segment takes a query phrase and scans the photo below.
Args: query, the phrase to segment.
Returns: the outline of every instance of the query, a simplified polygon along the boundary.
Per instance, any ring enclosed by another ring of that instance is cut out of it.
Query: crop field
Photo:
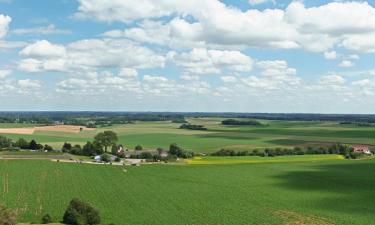
[[[227,126],[221,125],[222,118],[186,118],[190,123],[205,126],[209,130],[195,130],[179,129],[180,124],[167,121],[163,122],[137,122],[133,124],[116,125],[94,129],[86,129],[81,132],[77,132],[77,128],[72,128],[68,130],[53,128],[36,128],[32,134],[1,133],[1,129],[25,127],[32,130],[33,126],[29,124],[0,124],[0,135],[4,135],[10,138],[15,139],[22,137],[28,140],[34,139],[43,144],[47,144],[51,145],[55,148],[59,149],[65,141],[75,144],[83,144],[87,141],[91,140],[96,133],[106,130],[113,130],[119,135],[119,143],[130,149],[139,144],[146,148],[153,149],[158,147],[167,148],[172,143],[176,143],[186,149],[207,153],[216,151],[222,148],[236,150],[242,150],[263,149],[269,147],[282,147],[280,148],[299,146],[323,146],[338,142],[350,144],[360,144],[375,145],[375,127],[361,127],[354,125],[343,125],[336,122],[315,122],[293,121],[276,121],[260,120],[266,126]]]
[[[375,160],[326,160],[311,159],[301,162],[290,156],[288,162],[218,165],[145,165],[138,167],[129,167],[103,166],[31,160],[0,160],[0,201],[19,212],[19,222],[39,222],[43,214],[50,213],[56,222],[61,220],[65,208],[73,197],[78,197],[90,203],[100,211],[104,225],[112,222],[118,225],[129,224],[301,224],[310,225],[321,224],[325,225],[332,224],[348,225],[357,224],[373,224],[375,203],[372,198],[375,194]]]

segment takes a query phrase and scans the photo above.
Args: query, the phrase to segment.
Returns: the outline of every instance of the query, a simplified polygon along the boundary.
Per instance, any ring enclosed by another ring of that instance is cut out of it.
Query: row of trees
[[[226,119],[221,122],[223,126],[224,125],[253,125],[257,126],[264,125],[258,121],[254,120],[242,120],[230,119]]]
[[[207,130],[207,128],[202,125],[195,125],[187,123],[183,124],[178,128],[183,129],[198,130]]]
[[[43,145],[39,143],[38,144],[35,140],[27,141],[25,139],[21,138],[14,142],[10,139],[3,136],[0,136],[0,149],[7,149],[16,148],[25,149],[38,150],[42,150],[53,151],[53,149],[51,146],[47,145]]]
[[[312,147],[310,146],[306,148],[297,147],[291,148],[267,148],[263,150],[265,151],[260,151],[256,149],[251,151],[237,151],[225,149],[220,150],[211,154],[213,156],[266,156],[273,157],[271,156],[294,155],[303,155],[308,154],[306,155],[317,154],[339,154],[343,155],[347,158],[355,158],[357,154],[353,153],[353,149],[348,146],[343,144],[338,143],[327,147]]]

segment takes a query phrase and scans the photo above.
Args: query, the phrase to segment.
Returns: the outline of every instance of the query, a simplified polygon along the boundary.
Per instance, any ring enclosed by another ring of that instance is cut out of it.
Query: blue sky
[[[160,0],[133,1],[129,0],[34,0],[30,1],[12,0],[0,0],[0,110],[94,110],[129,111],[219,111],[242,112],[301,112],[324,113],[373,113],[375,109],[375,68],[374,64],[375,42],[375,3],[371,1],[348,1],[308,0],[302,1],[280,0],[192,0],[187,2]]]

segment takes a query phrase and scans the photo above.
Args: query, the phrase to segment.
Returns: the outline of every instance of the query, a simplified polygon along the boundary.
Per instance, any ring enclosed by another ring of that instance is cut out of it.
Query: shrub
[[[75,198],[76,199],[72,199],[64,214],[63,218],[63,222],[66,224],[73,225],[93,225],[100,224],[101,218],[100,220],[99,212],[87,203]]]
[[[141,145],[137,145],[135,148],[135,150],[139,151],[143,150],[143,147]]]
[[[42,224],[48,224],[53,222],[51,216],[49,214],[45,214],[42,218]]]

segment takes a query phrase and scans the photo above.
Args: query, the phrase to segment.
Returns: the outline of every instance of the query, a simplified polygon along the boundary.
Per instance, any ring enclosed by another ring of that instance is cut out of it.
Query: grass
[[[154,149],[158,147],[167,148],[172,143],[176,143],[184,148],[197,152],[203,152],[208,153],[216,151],[222,148],[237,150],[242,150],[263,149],[269,147],[273,148],[275,147],[288,148],[298,146],[314,146],[328,145],[338,142],[350,144],[362,144],[375,145],[375,127],[360,127],[353,125],[341,125],[337,122],[301,121],[274,121],[262,120],[260,121],[268,126],[225,126],[221,125],[222,118],[186,118],[190,123],[203,125],[209,129],[206,131],[198,131],[194,130],[178,129],[180,124],[172,123],[168,121],[162,122],[137,122],[133,124],[117,125],[97,129],[96,131],[84,131],[77,134],[73,133],[38,131],[31,135],[3,134],[12,139],[24,138],[28,140],[34,139],[43,144],[48,144],[59,150],[65,141],[75,144],[82,144],[93,139],[94,135],[99,132],[110,129],[116,132],[119,136],[119,142],[130,149],[139,144],[145,148]],[[10,124],[0,124],[0,127],[10,127]],[[21,126],[24,124],[14,124],[13,126]]]
[[[126,167],[126,173],[122,167],[90,165],[29,160],[0,161],[0,201],[19,211],[19,222],[38,223],[44,214],[48,213],[57,221],[61,220],[64,211],[72,197],[79,197],[99,209],[104,225],[112,222],[118,225],[127,224],[308,224],[337,224],[348,225],[371,224],[375,217],[373,213],[375,206],[373,199],[375,192],[375,160],[309,160],[301,162],[297,157],[289,157],[289,163],[266,163],[219,165],[146,165],[139,167]]]

